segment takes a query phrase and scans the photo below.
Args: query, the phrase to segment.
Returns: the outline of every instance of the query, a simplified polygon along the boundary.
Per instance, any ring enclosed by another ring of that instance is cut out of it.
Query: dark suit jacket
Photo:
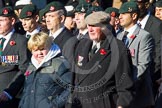
[[[64,45],[68,39],[72,37],[74,35],[65,27],[61,33],[54,39],[54,43],[56,43],[60,48],[62,50]]]
[[[153,70],[151,71],[155,72],[153,74],[153,80],[158,80],[156,79],[160,78],[160,74],[161,70],[160,68],[161,64],[160,59],[161,58],[160,51],[161,53],[160,46],[160,41],[162,34],[162,21],[151,15],[148,20],[146,24],[144,29],[150,33],[153,37],[155,41],[155,53],[154,62],[152,68]]]
[[[101,46],[101,47],[93,57],[90,61],[89,58],[89,53],[93,42],[86,38],[85,38],[81,40],[80,41],[76,49],[75,64],[79,65],[75,67],[75,73],[75,84],[74,82],[76,88],[72,94],[71,100],[72,104],[72,108],[116,108],[115,104],[125,107],[129,105],[131,100],[132,100],[132,94],[130,90],[131,90],[133,84],[131,75],[130,60],[128,60],[127,50],[125,48],[122,42],[118,41],[117,42],[119,49],[119,60],[116,71],[112,73],[112,76],[109,74],[113,72],[108,71],[107,71],[110,67],[111,55],[112,57],[111,48],[113,48],[114,47],[109,45],[108,40],[105,40]],[[105,84],[100,83],[100,85],[98,85],[96,83],[105,76],[105,74],[111,76]],[[70,104],[68,107],[68,105],[65,107],[70,108]],[[105,52],[107,53],[102,54],[102,51]],[[97,86],[91,86],[94,84]],[[117,99],[117,95],[118,93],[118,97]],[[100,63],[97,65],[95,64]],[[101,52],[100,49],[102,50]],[[121,79],[126,79],[124,80]]]
[[[9,65],[4,66],[0,65],[0,82],[1,86],[0,87],[0,91],[4,90],[7,86],[9,87],[5,90],[12,96],[14,96],[16,95],[18,91],[17,91],[19,88],[18,86],[20,86],[20,88],[23,83],[23,73],[25,72],[28,65],[27,50],[27,42],[26,38],[22,35],[20,35],[16,33],[14,33],[11,37],[5,48],[2,53],[2,56],[17,55],[18,57],[18,63],[16,66],[15,64]],[[11,45],[10,41],[15,41],[15,44],[13,45]],[[19,79],[18,81],[17,78]],[[19,78],[17,77],[21,77]],[[15,83],[12,83],[13,82]]]

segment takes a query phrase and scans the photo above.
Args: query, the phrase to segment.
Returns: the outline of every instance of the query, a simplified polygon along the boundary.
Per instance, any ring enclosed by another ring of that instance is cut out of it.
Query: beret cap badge
[[[5,16],[6,15],[9,13],[9,10],[6,8],[4,8],[2,12]]]
[[[115,12],[111,12],[111,16],[114,17],[116,16],[116,13]]]
[[[52,5],[49,10],[52,11],[56,10],[55,9],[54,5],[53,7]]]
[[[91,2],[89,1],[91,0],[86,0],[87,3]]]
[[[128,12],[132,12],[132,8],[130,6],[128,9]]]
[[[27,17],[28,16],[32,16],[32,12],[31,11],[27,11],[29,12],[26,12]]]
[[[81,12],[85,12],[85,9],[82,5]]]

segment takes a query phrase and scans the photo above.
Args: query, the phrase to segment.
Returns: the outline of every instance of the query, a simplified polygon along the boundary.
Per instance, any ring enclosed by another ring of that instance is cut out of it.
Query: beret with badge
[[[132,2],[141,2],[142,3],[149,2],[149,0],[129,0]]]
[[[129,1],[131,2],[126,2],[120,7],[119,12],[120,14],[125,13],[129,13],[138,12],[139,10],[137,3],[135,2]]]
[[[158,1],[153,5],[156,7],[162,7],[162,0],[160,0]]]
[[[94,12],[88,15],[85,19],[86,24],[91,25],[101,26],[102,25],[108,25],[108,23],[110,20],[110,15],[107,13],[103,11],[97,11],[99,12]]]
[[[44,13],[58,11],[56,10],[64,9],[65,10],[64,6],[61,2],[57,1],[54,1],[52,2],[47,5],[46,6],[44,9]]]
[[[85,15],[85,17],[94,12],[101,11],[103,11],[103,8],[99,6],[94,6],[90,7],[87,11]]]
[[[22,10],[20,14],[20,18],[22,19],[31,17],[37,13],[38,11],[36,6],[32,4],[31,4],[24,6],[22,9]]]
[[[0,16],[7,17],[13,16],[14,14],[14,12],[11,6],[6,7],[0,8]]]
[[[76,6],[75,11],[75,12],[86,13],[88,9],[89,10],[90,9],[92,5],[91,6],[91,1],[89,0],[80,0],[78,5]]]
[[[119,9],[113,7],[109,7],[105,9],[105,12],[108,13],[113,17],[119,17]]]

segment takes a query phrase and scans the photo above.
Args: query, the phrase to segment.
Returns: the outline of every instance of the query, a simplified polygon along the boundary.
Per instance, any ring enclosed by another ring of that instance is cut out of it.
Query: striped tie
[[[0,38],[0,57],[2,55],[3,47],[3,45],[6,39],[4,38]]]

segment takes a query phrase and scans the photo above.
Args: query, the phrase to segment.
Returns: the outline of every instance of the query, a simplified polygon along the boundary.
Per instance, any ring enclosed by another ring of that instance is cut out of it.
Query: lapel
[[[131,36],[129,40],[128,49],[129,47],[132,43],[138,34],[139,34],[140,28],[138,25],[137,27]]]
[[[123,31],[121,32],[117,35],[117,38],[120,40],[122,40],[122,39],[124,35],[124,31]]]
[[[81,68],[77,67],[77,71],[83,75],[78,75],[79,77],[78,86],[83,80],[84,82],[84,79],[90,75],[92,73],[97,72],[99,68],[101,68],[103,67],[99,64],[110,54],[110,50],[109,46],[110,48],[108,41],[109,40],[105,40],[103,44],[102,43],[101,47],[89,62],[85,63],[87,64],[83,66],[85,67]]]
[[[150,31],[152,24],[153,24],[153,20],[151,15],[150,15],[144,28],[146,31]]]
[[[3,55],[7,55],[8,51],[10,51],[12,46],[10,44],[11,41],[15,41],[16,43],[16,39],[17,35],[14,33],[11,37],[6,46],[4,50],[3,51]]]

